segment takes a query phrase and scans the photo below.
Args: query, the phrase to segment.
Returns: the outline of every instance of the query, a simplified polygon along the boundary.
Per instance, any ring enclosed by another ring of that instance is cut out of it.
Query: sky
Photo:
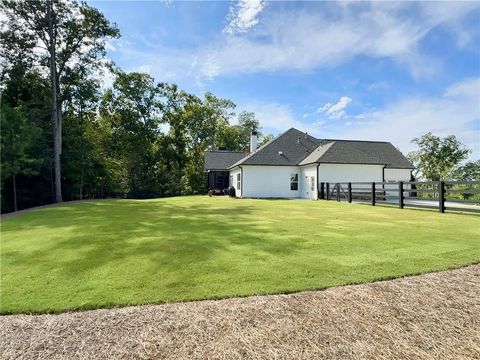
[[[177,83],[182,89],[200,96],[209,91],[219,97],[231,99],[237,104],[237,111],[253,111],[258,118],[265,134],[277,134],[294,127],[320,138],[390,141],[405,153],[416,148],[411,140],[430,131],[437,136],[455,135],[472,150],[471,159],[480,159],[480,2],[427,2],[360,2],[356,1],[323,2],[240,1],[236,2],[104,1],[88,1],[119,27],[122,37],[107,44],[109,58],[126,71],[147,72],[159,82]]]

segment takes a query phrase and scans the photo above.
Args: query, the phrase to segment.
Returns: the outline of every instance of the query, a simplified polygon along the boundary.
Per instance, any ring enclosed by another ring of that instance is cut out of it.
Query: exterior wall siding
[[[301,193],[301,197],[308,199],[318,199],[318,194],[317,167],[317,163],[312,165],[308,165],[300,167],[301,171],[301,188],[300,186]],[[313,184],[314,189],[312,190],[311,186],[312,186],[311,182],[309,182],[313,180]]]
[[[276,198],[301,198],[301,172],[298,166],[259,166],[245,165],[242,166],[243,172],[243,197]],[[298,174],[298,190],[290,190],[290,180],[292,172]]]
[[[411,175],[411,170],[409,169],[401,169],[385,168],[385,181],[410,181]]]
[[[350,164],[328,164],[322,163],[319,167],[319,182],[329,182],[333,183],[340,182],[382,182],[383,178],[383,165],[372,165]]]
[[[383,169],[383,165],[341,164],[328,164],[322,163],[318,169],[318,179],[317,176],[317,164],[306,165],[301,167],[295,166],[266,166],[244,165],[230,170],[230,174],[233,178],[233,185],[235,188],[237,197],[263,198],[297,198],[318,199],[318,190],[320,182],[383,182],[383,174],[386,181],[410,181],[410,169]],[[298,190],[291,190],[290,184],[291,174],[298,174]],[[237,176],[240,175],[241,183],[239,188],[237,188]],[[311,178],[314,178],[314,191],[311,190]],[[386,184],[385,189],[390,188]],[[368,183],[364,187],[369,187]],[[387,191],[387,196],[391,193]]]
[[[410,181],[411,177],[411,169],[400,169],[386,168],[384,173],[385,177],[385,182],[391,181],[393,182],[406,181]],[[392,191],[386,191],[387,199],[391,199],[389,198],[398,196],[398,184],[393,184],[391,185],[387,184],[384,186],[385,190],[392,189]],[[412,188],[410,184],[404,184],[403,187],[404,189],[408,189]],[[410,194],[406,191],[403,196],[409,196]]]
[[[235,169],[230,170],[230,179],[232,179],[233,183],[231,184],[229,184],[235,188],[235,193],[236,197],[242,197],[242,187],[243,185],[241,184],[242,180],[242,172],[240,167],[233,168]],[[237,188],[237,176],[240,175],[240,187]]]

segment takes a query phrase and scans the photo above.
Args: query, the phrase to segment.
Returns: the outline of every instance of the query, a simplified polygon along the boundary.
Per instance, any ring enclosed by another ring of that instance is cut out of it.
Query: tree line
[[[157,82],[150,75],[143,73],[125,73],[106,58],[106,41],[120,37],[118,27],[106,19],[102,13],[86,4],[63,0],[31,1],[22,2],[5,0],[0,3],[0,10],[6,18],[0,30],[1,82],[1,210],[5,212],[66,200],[120,196],[136,198],[159,197],[203,193],[206,189],[203,159],[205,150],[221,149],[244,151],[248,149],[251,130],[261,133],[259,123],[252,112],[236,112],[234,102],[206,93],[202,98],[183,91],[173,84]],[[114,74],[113,84],[106,89],[101,86],[105,71]]]

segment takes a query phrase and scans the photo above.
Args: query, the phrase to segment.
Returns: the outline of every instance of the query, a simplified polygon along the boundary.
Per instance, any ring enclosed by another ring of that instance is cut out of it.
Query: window
[[[233,186],[233,175],[230,175],[229,184],[229,186]]]
[[[241,184],[241,175],[239,172],[237,175],[237,190],[240,190]]]
[[[298,190],[298,173],[292,173],[291,176],[290,185],[290,189],[293,190]]]
[[[310,178],[310,188],[312,192],[315,190],[315,178],[316,177],[312,176]]]

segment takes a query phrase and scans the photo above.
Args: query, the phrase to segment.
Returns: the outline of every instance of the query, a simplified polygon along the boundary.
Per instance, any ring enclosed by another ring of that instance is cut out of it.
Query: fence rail
[[[480,213],[480,181],[417,182],[413,181],[401,182],[339,182],[335,183],[325,182],[321,182],[318,192],[319,199],[353,202],[367,202],[374,206],[378,203],[397,206],[401,208],[409,207],[418,208],[436,209],[443,214],[446,211],[460,211]]]

